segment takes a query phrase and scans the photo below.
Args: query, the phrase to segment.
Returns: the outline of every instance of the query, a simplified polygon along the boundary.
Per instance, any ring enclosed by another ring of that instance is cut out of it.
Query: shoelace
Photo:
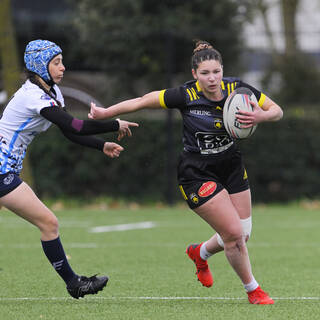
[[[81,280],[88,281],[93,281],[97,279],[96,276],[99,274],[96,274],[90,277],[82,276],[81,275]]]
[[[196,266],[198,271],[207,269],[208,267],[207,262],[206,260],[202,260],[201,258],[197,260],[196,261]]]
[[[267,292],[265,292],[261,289],[259,287],[259,289],[254,291],[252,294],[254,297],[265,298],[263,297],[269,296]]]

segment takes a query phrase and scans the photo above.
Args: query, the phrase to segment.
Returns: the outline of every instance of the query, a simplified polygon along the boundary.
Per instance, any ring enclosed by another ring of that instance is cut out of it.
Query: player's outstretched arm
[[[134,112],[141,109],[146,108],[160,108],[161,106],[159,100],[159,91],[153,91],[141,97],[136,98],[123,101],[107,108],[98,107],[95,103],[91,103],[91,108],[87,118],[96,120],[109,118],[123,114]]]

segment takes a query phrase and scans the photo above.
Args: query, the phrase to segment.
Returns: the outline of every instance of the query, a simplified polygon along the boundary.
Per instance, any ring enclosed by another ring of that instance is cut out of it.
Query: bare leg
[[[251,215],[251,195],[250,190],[245,190],[245,191],[234,194],[229,195],[232,203],[236,210],[241,220],[242,219],[246,219],[250,217]],[[217,234],[215,234],[205,243],[207,251],[213,254],[220,252],[224,250],[224,248],[220,246],[217,240]],[[244,240],[246,241],[249,239],[247,238]]]
[[[51,210],[48,209],[39,199],[32,190],[27,184],[24,182],[11,192],[0,199],[0,204],[4,206],[10,210],[24,219],[30,222],[39,228],[41,232],[41,240],[46,241],[50,240],[55,239],[59,236],[58,227],[58,221],[56,217]]]
[[[223,189],[220,193],[198,208],[193,210],[202,218],[215,230],[219,233],[223,240],[225,245],[224,250],[227,258],[230,264],[236,272],[244,284],[250,283],[253,279],[250,262],[243,234],[239,215],[227,191]],[[214,237],[209,240],[209,248],[212,243],[214,247],[215,238]]]
[[[99,277],[93,276],[91,278],[76,275],[69,264],[59,237],[58,226],[58,221],[53,212],[46,207],[38,198],[29,186],[24,182],[15,189],[0,199],[0,204],[6,207],[24,219],[35,225],[40,229],[41,233],[42,246],[45,254],[56,271],[67,284],[67,289],[70,295],[75,298],[83,297],[88,294],[95,294],[100,291],[106,286],[108,279],[106,276]]]

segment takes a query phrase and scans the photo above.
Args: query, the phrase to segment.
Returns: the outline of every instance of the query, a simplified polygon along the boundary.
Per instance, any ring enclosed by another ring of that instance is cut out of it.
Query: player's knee
[[[47,215],[44,221],[43,220],[42,228],[40,228],[43,233],[53,235],[58,234],[59,226],[58,220],[56,216],[52,214],[53,215]]]
[[[236,229],[229,233],[229,235],[225,236],[226,240],[224,240],[230,242],[234,241],[237,242],[243,236],[246,243],[248,241],[251,235],[252,227],[252,220],[251,215],[249,218],[245,219],[241,219],[241,221],[242,231],[241,230],[239,234],[239,230],[237,229]],[[217,241],[220,247],[224,248],[224,241],[220,235],[220,234],[217,233]],[[242,233],[242,235],[241,236],[241,231]]]
[[[235,243],[239,241],[242,237],[242,229],[241,225],[237,226],[229,226],[228,230],[222,234],[220,236],[220,244],[218,240],[219,245],[222,244],[223,241],[224,245],[227,243]]]

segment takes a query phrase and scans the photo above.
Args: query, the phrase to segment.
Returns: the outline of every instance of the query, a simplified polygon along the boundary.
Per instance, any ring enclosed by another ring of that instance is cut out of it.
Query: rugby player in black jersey
[[[205,41],[197,41],[192,56],[192,74],[194,79],[180,86],[159,91],[153,91],[141,97],[124,101],[107,108],[98,107],[92,103],[88,117],[92,119],[103,119],[145,108],[178,108],[183,118],[183,149],[178,166],[178,179],[180,191],[191,209],[210,225],[216,232],[210,239],[200,244],[192,244],[188,246],[186,252],[196,265],[198,279],[205,287],[212,287],[213,279],[206,260],[211,256],[224,250],[227,259],[241,280],[248,295],[249,302],[253,304],[273,304],[274,302],[261,288],[255,279],[252,272],[246,244],[250,236],[252,227],[251,210],[251,195],[246,171],[243,163],[242,156],[234,141],[225,130],[223,123],[223,107],[226,99],[235,88],[244,87],[251,89],[257,98],[258,104],[253,103],[253,112],[241,112],[237,117],[242,126],[247,128],[262,122],[280,120],[283,115],[282,109],[273,101],[260,91],[236,78],[224,78],[221,54]]]

